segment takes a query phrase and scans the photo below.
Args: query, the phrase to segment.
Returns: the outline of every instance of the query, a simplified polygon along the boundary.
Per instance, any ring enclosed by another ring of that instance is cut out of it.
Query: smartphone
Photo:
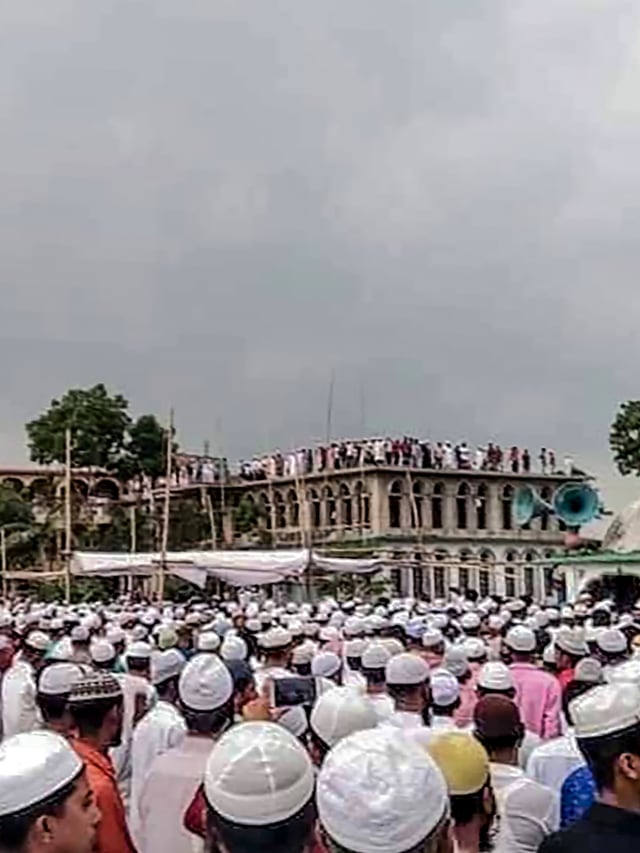
[[[317,693],[316,679],[312,677],[302,676],[294,676],[290,677],[274,678],[272,682],[272,707],[277,708],[284,708],[302,705],[311,707],[315,702]]]

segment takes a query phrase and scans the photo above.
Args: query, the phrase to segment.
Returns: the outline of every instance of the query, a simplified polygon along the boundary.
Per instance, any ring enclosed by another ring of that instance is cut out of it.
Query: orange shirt
[[[99,823],[94,853],[137,853],[128,832],[124,807],[118,788],[114,769],[110,759],[85,741],[74,738],[72,745],[85,764],[89,783],[101,813],[101,819]]]

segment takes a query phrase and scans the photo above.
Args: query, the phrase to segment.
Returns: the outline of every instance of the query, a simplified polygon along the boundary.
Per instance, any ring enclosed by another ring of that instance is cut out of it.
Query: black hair
[[[210,834],[219,838],[229,853],[254,853],[258,850],[262,853],[301,853],[308,844],[315,824],[316,812],[313,801],[309,801],[304,807],[291,817],[279,822],[262,826],[242,825],[224,818],[208,807],[208,823]]]
[[[140,657],[127,656],[126,659],[127,667],[129,670],[140,671],[145,671],[149,670],[150,666],[150,659],[146,657],[138,658]]]
[[[349,667],[352,671],[360,672],[362,669],[362,663],[361,658],[347,657],[346,659]]]
[[[43,816],[62,817],[67,799],[74,792],[80,773],[75,778],[62,788],[46,799],[21,811],[10,814],[0,816],[0,843],[2,850],[12,853],[18,853],[23,850],[26,845],[29,833],[36,822]]]
[[[385,668],[363,668],[362,673],[366,679],[368,684],[377,685],[381,685],[386,683],[386,675]]]
[[[36,702],[45,723],[61,720],[68,708],[68,695],[50,695],[41,693],[37,693],[36,698]]]
[[[613,789],[615,774],[615,764],[618,757],[625,753],[631,753],[640,757],[640,725],[636,724],[624,730],[601,737],[578,740],[578,745],[588,764],[593,774],[597,790],[600,792],[604,789]]]
[[[300,664],[294,664],[292,668],[299,675],[304,677],[308,677],[312,675],[311,663],[304,663]]]
[[[513,749],[521,743],[524,735],[524,727],[521,723],[519,732],[515,732],[498,736],[493,736],[483,735],[476,729],[473,734],[489,754],[502,750],[509,749]]]
[[[479,685],[476,689],[479,697],[482,698],[492,695],[503,696],[513,701],[516,693],[515,688],[509,688],[505,690],[500,690],[483,687]]]
[[[123,703],[123,696],[118,696],[104,699],[75,703],[70,703],[70,711],[81,736],[88,734],[94,734],[98,732],[102,726],[108,714],[116,707],[122,707]]]
[[[575,699],[592,689],[597,685],[592,683],[573,680],[567,684],[562,696],[562,704],[565,717],[569,725],[572,725],[572,717],[570,711],[570,703]]]
[[[319,736],[313,729],[312,727],[309,727],[307,734],[313,746],[320,755],[321,763],[323,763],[330,750],[330,748]]]
[[[173,676],[160,682],[154,685],[159,698],[167,696],[172,686],[177,689],[178,682],[179,680],[179,676]]]
[[[463,826],[468,824],[479,814],[484,813],[484,801],[485,787],[483,786],[480,790],[471,794],[459,795],[450,795],[450,801],[451,817],[457,825]]]
[[[184,717],[188,730],[191,732],[203,735],[213,734],[222,732],[233,720],[233,696],[224,705],[219,708],[209,711],[196,710],[188,707],[181,702],[180,707]]]

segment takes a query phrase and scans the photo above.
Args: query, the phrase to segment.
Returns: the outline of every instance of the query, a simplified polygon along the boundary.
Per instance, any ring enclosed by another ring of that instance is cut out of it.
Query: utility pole
[[[164,599],[164,594],[167,556],[169,530],[170,516],[170,498],[173,458],[173,448],[174,414],[173,409],[171,409],[167,434],[167,444],[166,453],[167,457],[163,520],[161,551],[160,568],[158,590],[158,598],[161,603]]]
[[[65,600],[67,606],[70,602],[71,598],[71,570],[72,548],[72,515],[71,492],[71,429],[67,428],[65,432],[65,541],[64,562]]]

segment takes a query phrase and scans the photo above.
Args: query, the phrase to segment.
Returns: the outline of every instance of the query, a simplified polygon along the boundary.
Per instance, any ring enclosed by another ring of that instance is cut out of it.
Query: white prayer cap
[[[257,618],[251,618],[246,620],[245,626],[247,630],[252,633],[260,633],[262,626],[260,620]]]
[[[434,627],[432,628],[428,628],[424,633],[422,637],[422,645],[427,648],[432,648],[443,643],[444,641],[444,636],[440,629]]]
[[[569,605],[562,606],[561,614],[561,618],[566,619],[572,619],[574,616],[573,608]]]
[[[391,655],[392,657],[400,654],[404,653],[405,649],[403,645],[397,638],[393,637],[384,637],[378,639],[378,642],[385,646]]]
[[[536,612],[534,616],[534,624],[535,628],[542,629],[546,628],[549,623],[549,617],[547,613],[541,610]]]
[[[156,635],[158,648],[162,651],[175,647],[178,640],[178,636],[174,628],[169,625],[158,625],[154,632]]]
[[[594,684],[600,684],[604,682],[604,677],[602,664],[596,659],[591,657],[586,657],[579,661],[575,668],[573,680],[583,682]]]
[[[105,636],[108,641],[113,644],[117,644],[125,641],[126,637],[124,630],[119,626],[115,625],[111,625],[106,628]]]
[[[289,622],[288,628],[293,638],[298,638],[304,635],[304,627],[303,622],[298,619],[296,619]]]
[[[444,818],[448,805],[447,785],[441,772],[425,751],[416,749],[415,742],[395,728],[384,727],[358,732],[344,739],[330,751],[320,771],[317,782],[316,797],[320,820],[329,837],[342,847],[355,853],[402,853],[415,848],[428,837]]]
[[[505,640],[506,645],[515,652],[520,653],[530,653],[534,651],[536,646],[536,640],[534,632],[529,628],[523,625],[516,625],[508,631]]]
[[[439,707],[447,707],[452,705],[460,698],[460,685],[458,679],[450,672],[443,668],[439,668],[431,672],[430,686],[433,704]]]
[[[220,647],[221,643],[219,635],[213,631],[207,631],[198,635],[196,642],[196,647],[199,652],[216,652]]]
[[[70,635],[72,642],[88,642],[90,637],[89,631],[87,627],[83,625],[78,625],[73,628]]]
[[[262,648],[268,651],[272,651],[284,649],[291,645],[292,641],[292,636],[290,632],[281,627],[274,627],[265,632],[260,639],[260,644]]]
[[[401,686],[417,686],[423,684],[429,680],[430,674],[429,668],[422,658],[416,655],[408,653],[403,653],[394,656],[387,662],[385,678],[387,684]]]
[[[149,643],[141,641],[134,641],[126,648],[125,657],[129,658],[146,659],[151,657],[153,650],[152,646]]]
[[[611,654],[623,654],[627,649],[627,641],[625,635],[618,628],[608,628],[599,633],[596,641],[598,646],[604,653]]]
[[[386,646],[379,642],[368,644],[362,657],[362,665],[364,669],[384,669],[392,656]]]
[[[232,678],[225,664],[215,655],[203,654],[198,654],[189,661],[182,671],[179,683],[179,693],[181,701],[189,708],[198,711],[211,711],[226,705],[233,693],[233,683]]]
[[[321,629],[319,634],[319,638],[321,642],[333,642],[339,639],[339,632],[336,627],[330,626],[326,626]]]
[[[346,637],[352,637],[358,634],[364,633],[365,628],[365,624],[363,619],[357,616],[350,616],[346,621],[343,627],[343,632]]]
[[[339,656],[332,652],[321,652],[315,655],[311,663],[312,676],[319,677],[330,678],[338,672],[342,666],[342,662]]]
[[[301,810],[312,798],[314,786],[314,774],[310,759],[305,749],[293,735],[280,726],[272,723],[248,722],[234,726],[215,744],[207,762],[204,778],[205,797],[213,810],[223,818],[240,825],[263,826],[285,821]]]
[[[589,655],[589,650],[585,638],[585,632],[581,629],[561,628],[554,637],[554,643],[556,648],[570,655],[579,657]]]
[[[367,646],[366,641],[361,639],[354,639],[344,643],[344,655],[346,658],[361,659]]]
[[[462,645],[469,661],[474,661],[481,660],[487,656],[488,651],[483,641],[479,638],[470,637],[463,641]]]
[[[443,662],[443,666],[457,678],[464,676],[470,669],[467,656],[465,650],[462,646],[451,646],[446,651]]]
[[[0,816],[4,817],[24,811],[51,798],[75,780],[83,771],[83,763],[64,738],[49,731],[36,731],[16,735],[4,741],[0,746]]]
[[[492,661],[483,665],[479,672],[478,679],[478,686],[483,689],[491,691],[497,691],[501,692],[513,689],[515,685],[509,668],[504,663],[497,661]]]
[[[39,694],[47,696],[61,696],[70,695],[75,681],[84,674],[79,666],[71,663],[60,662],[48,665],[41,673],[38,680],[37,690]]]
[[[433,627],[442,630],[448,626],[449,620],[447,615],[443,613],[437,613],[433,615],[432,621]]]
[[[292,654],[292,664],[298,666],[310,664],[315,654],[315,646],[311,643],[304,642],[300,645],[295,647]]]
[[[134,642],[139,642],[144,641],[148,638],[149,633],[146,627],[142,625],[136,625],[131,632],[131,637]]]
[[[350,687],[337,687],[322,694],[317,700],[312,711],[310,719],[311,728],[324,744],[332,748],[345,737],[355,732],[376,727],[378,720],[374,707],[370,701],[356,690]]]
[[[65,636],[52,646],[51,650],[48,653],[48,659],[54,661],[71,661],[74,656],[74,651],[69,637]]]
[[[640,724],[640,688],[635,684],[627,682],[597,686],[570,703],[570,711],[577,738],[582,739],[606,736]]]
[[[186,664],[184,656],[175,648],[157,652],[152,655],[151,662],[151,678],[152,684],[157,685],[176,677],[180,675]]]
[[[95,663],[106,663],[116,658],[115,648],[109,641],[103,638],[96,638],[91,644],[89,650],[91,658]]]
[[[551,665],[551,664],[555,664],[555,647],[552,641],[543,650],[542,659],[544,663]]]
[[[481,621],[480,616],[475,612],[467,612],[461,617],[460,624],[463,630],[474,630],[480,627]]]
[[[227,634],[221,648],[220,654],[223,659],[227,661],[238,660],[246,660],[248,653],[248,649],[246,643],[241,637]]]
[[[116,677],[110,673],[93,671],[83,673],[73,682],[69,702],[76,705],[110,699],[114,700],[123,696],[121,685]]]
[[[44,633],[40,631],[33,631],[25,638],[25,644],[35,651],[46,652],[50,643],[49,637]]]

